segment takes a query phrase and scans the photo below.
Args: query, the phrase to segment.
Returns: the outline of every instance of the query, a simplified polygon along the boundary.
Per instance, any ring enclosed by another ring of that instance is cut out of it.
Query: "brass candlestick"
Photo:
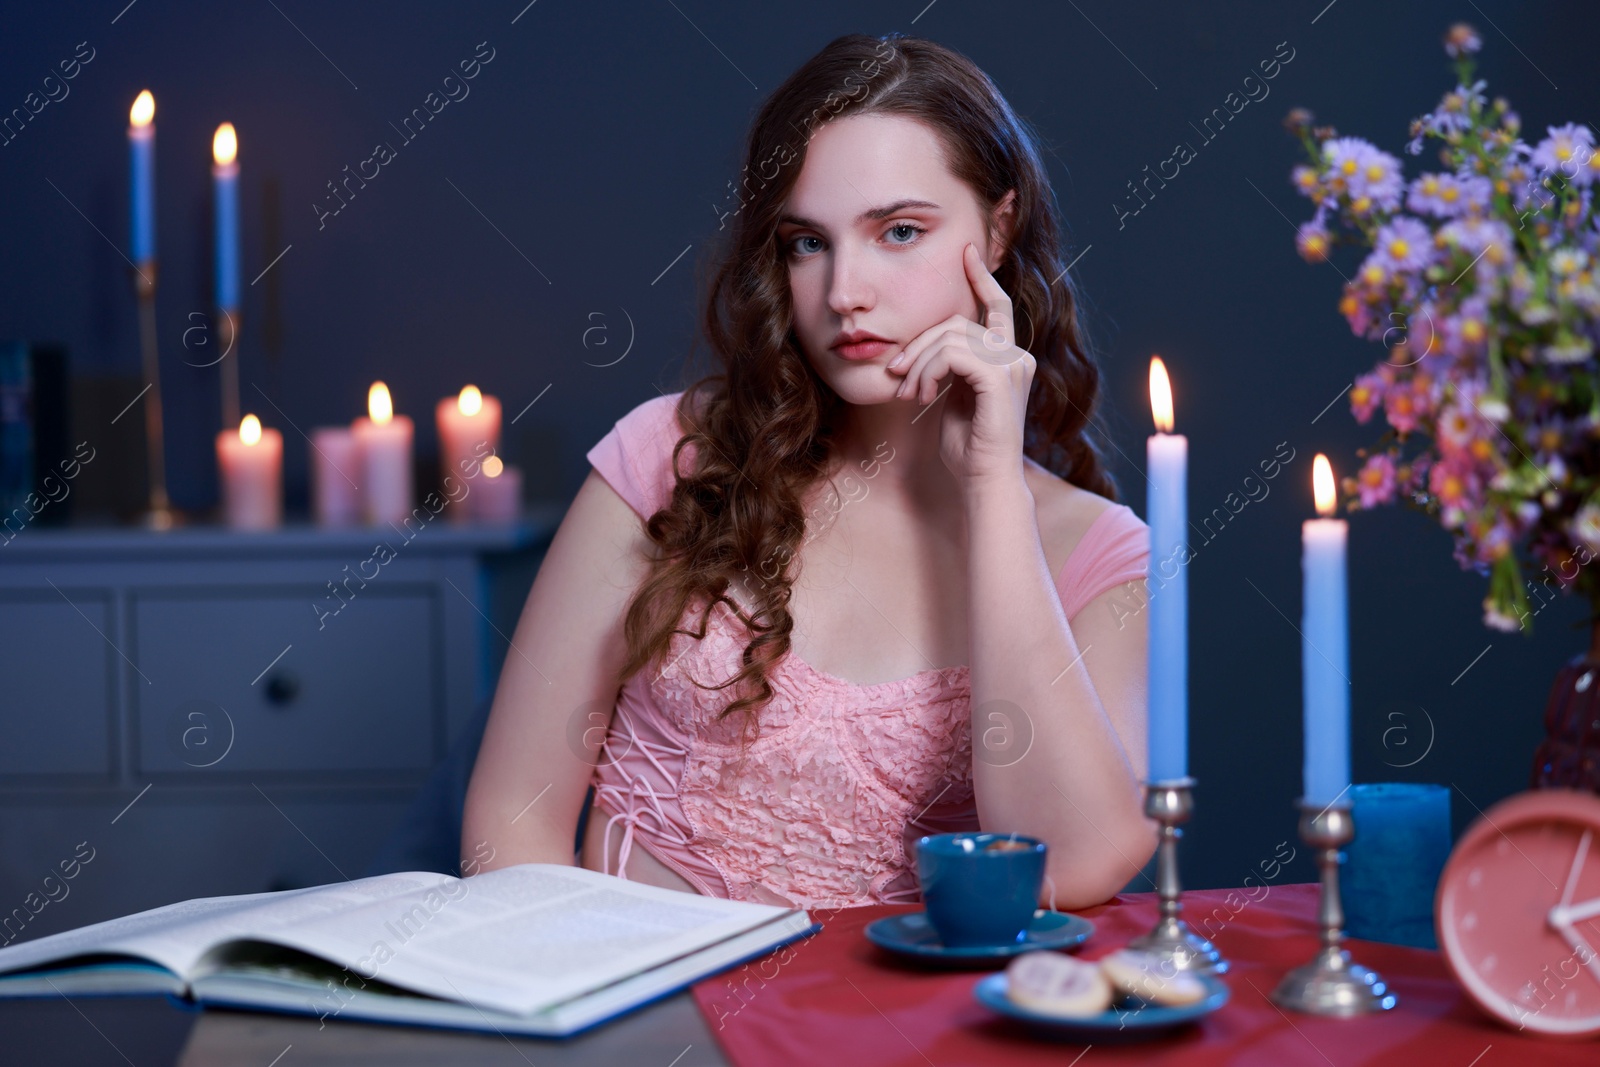
[[[1344,921],[1337,874],[1344,855],[1340,848],[1354,838],[1354,825],[1349,801],[1337,802],[1320,809],[1301,798],[1298,804],[1300,810],[1299,833],[1302,840],[1316,850],[1321,876],[1321,895],[1318,918],[1322,934],[1322,947],[1312,960],[1286,974],[1272,994],[1272,1000],[1283,1007],[1311,1014],[1339,1017],[1350,1017],[1394,1008],[1398,1000],[1375,971],[1353,962],[1348,951],[1342,947]]]
[[[220,367],[220,394],[222,417],[223,429],[237,429],[241,420],[238,360],[235,350],[240,334],[240,312],[236,309],[219,308],[217,312],[218,332],[222,355],[219,359]]]
[[[1129,947],[1154,953],[1175,970],[1201,974],[1221,975],[1228,970],[1229,964],[1211,942],[1198,934],[1182,919],[1181,884],[1178,876],[1177,843],[1182,834],[1179,825],[1188,820],[1193,810],[1192,788],[1196,780],[1187,776],[1181,778],[1146,782],[1145,815],[1161,823],[1161,838],[1158,848],[1157,888],[1160,899],[1160,916],[1152,931],[1130,942]]]
[[[148,528],[160,530],[171,529],[176,523],[176,514],[170,506],[165,480],[162,405],[155,309],[157,265],[153,258],[134,268],[133,277],[138,306],[143,376],[146,382],[145,409],[148,478],[149,487],[147,509],[141,522]]]

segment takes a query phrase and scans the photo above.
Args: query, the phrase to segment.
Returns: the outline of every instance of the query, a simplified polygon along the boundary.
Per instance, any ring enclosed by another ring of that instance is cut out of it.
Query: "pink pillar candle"
[[[491,523],[507,523],[516,521],[521,515],[523,475],[519,468],[503,464],[498,456],[489,456],[483,463],[479,476],[470,482],[471,490],[466,500],[474,519]]]
[[[401,523],[412,513],[414,505],[412,465],[413,423],[409,417],[393,414],[390,394],[382,381],[374,383],[369,392],[369,416],[356,419],[352,427],[360,451],[364,513],[368,524]]]
[[[455,481],[446,485],[447,492],[462,479],[471,462],[480,456],[497,450],[499,446],[502,411],[499,399],[481,393],[475,386],[467,385],[458,396],[442,398],[436,405],[436,422],[439,439],[441,476],[450,476]],[[451,521],[462,522],[469,518],[470,512],[463,499],[461,506],[453,504],[445,511]]]
[[[223,430],[217,434],[216,449],[223,490],[225,519],[228,526],[237,529],[272,529],[282,524],[282,468],[283,442],[281,432],[270,428],[263,429],[255,415],[246,415],[238,430]]]
[[[311,435],[312,449],[311,454],[313,507],[315,522],[322,527],[346,527],[355,525],[362,521],[361,467],[359,449],[353,431],[347,427],[321,427],[313,430]]]

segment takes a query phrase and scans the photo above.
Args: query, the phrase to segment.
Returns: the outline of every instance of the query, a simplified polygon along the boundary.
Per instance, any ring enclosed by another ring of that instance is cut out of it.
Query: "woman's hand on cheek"
[[[988,329],[962,315],[954,315],[916,336],[887,370],[905,375],[896,395],[927,406],[941,395],[940,382],[949,376],[949,397],[941,415],[941,455],[948,468],[966,485],[1021,476],[1027,401],[1036,365],[1035,356],[1015,345],[1012,301],[985,266],[975,247],[969,243],[962,253],[967,277],[987,320]]]

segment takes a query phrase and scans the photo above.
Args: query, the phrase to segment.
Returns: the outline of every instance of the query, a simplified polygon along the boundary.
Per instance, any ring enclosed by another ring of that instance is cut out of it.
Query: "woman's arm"
[[[626,604],[645,574],[647,540],[639,515],[592,469],[566,514],[539,569],[508,650],[465,799],[461,843],[462,873],[470,874],[526,862],[573,864],[576,826],[598,753],[593,742],[609,725],[617,692],[614,675],[624,656],[622,620]]]
[[[1048,875],[1055,892],[1055,907],[1069,909],[1105,902],[1142,868],[1156,850],[1158,827],[1143,816],[1142,781],[1145,774],[1147,628],[1141,616],[1131,625],[1101,602],[1126,594],[1120,586],[1096,599],[1069,626],[1039,536],[1034,499],[1019,469],[1016,477],[972,485],[966,491],[974,752],[973,776],[979,822],[985,829],[1034,835],[1049,843]],[[1000,700],[1021,708],[1032,741],[1024,756],[1008,766],[984,759],[980,750],[986,704]]]

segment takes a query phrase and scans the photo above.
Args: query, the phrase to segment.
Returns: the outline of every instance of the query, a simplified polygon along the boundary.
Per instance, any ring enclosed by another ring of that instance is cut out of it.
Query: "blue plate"
[[[1094,923],[1075,915],[1039,909],[1035,913],[1023,939],[1012,944],[974,947],[950,947],[943,944],[923,910],[882,918],[867,925],[864,932],[869,940],[889,951],[926,962],[958,967],[987,966],[1003,962],[1019,954],[1040,949],[1072,949],[1082,944],[1094,931]]]
[[[1229,998],[1229,989],[1220,979],[1209,975],[1197,975],[1207,988],[1207,995],[1200,1001],[1184,1006],[1161,1006],[1130,995],[1119,998],[1110,1009],[1098,1015],[1079,1018],[1065,1018],[1038,1012],[1014,1003],[1006,993],[1007,975],[1001,973],[981,978],[974,987],[974,996],[984,1006],[1053,1036],[1090,1042],[1103,1042],[1121,1037],[1132,1039],[1160,1034],[1172,1028],[1201,1018],[1222,1007]]]

